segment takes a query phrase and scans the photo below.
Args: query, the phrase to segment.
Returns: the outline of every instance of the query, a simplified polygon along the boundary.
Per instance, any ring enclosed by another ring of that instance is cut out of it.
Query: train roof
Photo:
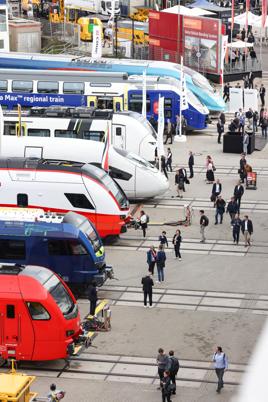
[[[56,223],[38,222],[40,221],[32,222],[19,221],[5,220],[0,220],[0,240],[7,237],[14,237],[12,236],[21,237],[37,237],[50,238],[61,237],[61,239],[70,239],[78,237],[79,231],[76,227],[68,223]]]

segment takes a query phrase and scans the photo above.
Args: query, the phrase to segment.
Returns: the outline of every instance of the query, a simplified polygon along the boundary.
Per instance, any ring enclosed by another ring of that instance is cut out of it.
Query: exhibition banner
[[[93,34],[92,53],[92,59],[97,60],[101,58],[102,56],[102,44],[101,31],[101,27],[95,25],[93,28]]]
[[[143,82],[142,91],[142,113],[143,117],[147,118],[147,107],[146,90],[146,72],[144,69],[143,74],[143,79],[142,84]]]
[[[254,111],[258,111],[258,91],[255,89],[244,89],[244,110],[246,111],[250,108]]]
[[[159,159],[162,155],[165,155],[163,140],[164,128],[165,123],[164,114],[164,97],[159,96],[158,111],[158,122],[157,141],[157,150]]]
[[[234,113],[238,111],[241,107],[243,110],[243,89],[241,88],[230,88],[230,97],[229,108],[229,112],[233,112]]]

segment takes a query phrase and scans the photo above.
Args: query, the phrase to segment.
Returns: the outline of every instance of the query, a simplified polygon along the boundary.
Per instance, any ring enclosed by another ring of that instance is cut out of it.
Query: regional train
[[[113,179],[103,170],[95,166],[79,162],[33,158],[0,158],[0,175],[1,191],[0,206],[8,207],[40,208],[46,211],[50,211],[64,214],[70,211],[76,212],[84,216],[94,224],[101,237],[119,234],[126,231],[126,223],[129,213],[129,202],[123,191]]]
[[[0,69],[0,103],[4,109],[16,109],[18,103],[25,109],[33,106],[44,107],[55,105],[60,106],[85,106],[96,107],[118,111],[129,110],[140,113],[142,112],[142,99],[143,81],[140,75],[132,76],[122,73],[111,74],[70,71],[9,70],[8,77],[5,69]],[[147,119],[151,118],[158,119],[158,108],[159,96],[164,96],[164,110],[165,120],[170,119],[171,123],[176,124],[176,117],[180,112],[180,88],[179,81],[171,77],[148,76],[146,80],[146,97]],[[141,116],[130,114],[124,117],[118,113],[114,113],[111,118],[113,131],[112,142],[115,146],[120,146],[121,137],[115,134],[118,125],[122,124],[126,126],[126,136],[131,145],[127,144],[127,148],[149,160],[149,154],[152,150],[152,144],[154,140],[149,138],[155,135],[149,123]],[[187,97],[189,108],[182,112],[186,120],[188,129],[193,130],[200,130],[206,127],[207,116],[209,112],[191,91],[187,89]],[[136,117],[136,129],[134,133],[132,116]],[[136,147],[132,148],[134,139]]]
[[[4,128],[0,127],[0,150],[2,156],[50,158],[56,159],[59,157],[66,160],[75,160],[86,163],[93,163],[100,167],[104,148],[104,138],[107,127],[107,121],[105,116],[110,114],[110,111],[100,111],[98,121],[91,118],[90,109],[79,111],[75,108],[76,118],[70,118],[70,108],[49,108],[47,109],[32,109],[29,114],[22,117],[20,129],[17,115],[7,113],[4,117]],[[165,193],[169,187],[169,183],[164,174],[149,162],[132,152],[110,146],[108,153],[110,176],[114,178],[123,190],[129,199],[133,200],[149,198]],[[121,146],[126,149],[125,130],[123,124],[116,127],[115,136],[120,130]],[[135,144],[134,138],[127,142]],[[120,113],[123,123],[124,113]],[[14,135],[20,131],[20,136]],[[133,119],[137,115],[133,112]],[[81,116],[90,116],[86,118]]]
[[[0,53],[0,68],[17,69],[54,70],[90,71],[107,72],[113,73],[117,72],[121,72],[129,74],[140,75],[145,71],[147,75],[171,77],[180,80],[181,73],[179,64],[164,61],[113,59],[103,58],[98,61],[89,58],[70,55],[47,55],[37,54],[7,53]],[[221,96],[213,88],[205,77],[201,74],[189,68],[184,67],[187,88],[193,92],[202,103],[211,111],[221,111],[225,110],[225,104]]]
[[[12,264],[0,265],[0,358],[5,360],[10,359],[30,361],[54,360],[67,358],[72,352],[81,332],[80,316],[75,298],[63,280],[47,268],[40,266]]]
[[[10,208],[0,208],[0,263],[10,263],[26,265],[40,265],[51,269],[73,288],[79,291],[85,288],[91,283],[93,279],[97,282],[98,286],[102,286],[107,279],[113,277],[113,271],[111,266],[106,266],[104,248],[100,237],[95,228],[89,220],[83,216],[73,212],[69,212],[65,215],[53,214],[47,214],[40,209]]]

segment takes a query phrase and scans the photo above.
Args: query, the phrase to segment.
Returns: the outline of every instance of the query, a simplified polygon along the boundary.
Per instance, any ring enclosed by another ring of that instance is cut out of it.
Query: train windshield
[[[151,163],[139,156],[131,152],[128,152],[122,149],[116,148],[115,148],[118,153],[123,156],[134,162],[140,166],[141,167],[148,169],[148,168],[151,169],[156,170],[156,169]]]
[[[101,242],[94,228],[88,220],[85,220],[80,227],[80,229],[84,232],[88,239],[91,243],[93,247],[95,253],[99,251],[99,250],[102,246]]]
[[[44,284],[44,286],[51,295],[57,304],[61,311],[64,316],[69,316],[67,317],[71,319],[70,314],[75,312],[77,316],[77,312],[75,308],[75,304],[65,288],[59,279],[54,275],[52,275]]]
[[[156,139],[157,137],[156,133],[154,129],[147,119],[142,116],[141,114],[135,113],[135,116],[132,117],[136,118],[134,119],[140,121],[145,128],[149,131],[152,136]]]

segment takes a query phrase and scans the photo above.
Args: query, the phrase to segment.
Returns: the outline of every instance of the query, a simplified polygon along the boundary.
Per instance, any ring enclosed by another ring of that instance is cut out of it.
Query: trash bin
[[[255,172],[248,172],[246,178],[246,189],[252,189],[256,190],[257,188],[257,173]]]

